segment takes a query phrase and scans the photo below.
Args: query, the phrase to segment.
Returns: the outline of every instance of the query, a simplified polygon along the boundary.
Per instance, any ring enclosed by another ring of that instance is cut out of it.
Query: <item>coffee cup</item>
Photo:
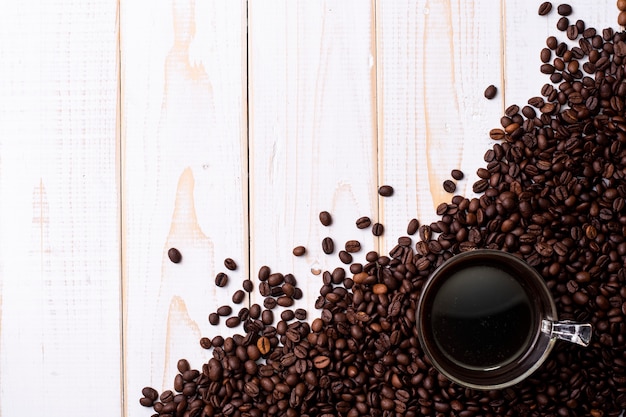
[[[584,346],[589,344],[592,332],[591,324],[557,320],[556,306],[549,290],[540,274],[520,258],[501,250],[478,249],[454,255],[435,270],[422,289],[416,315],[419,339],[422,348],[434,367],[449,379],[460,385],[475,389],[500,389],[517,383],[529,376],[545,361],[557,340],[561,339]]]

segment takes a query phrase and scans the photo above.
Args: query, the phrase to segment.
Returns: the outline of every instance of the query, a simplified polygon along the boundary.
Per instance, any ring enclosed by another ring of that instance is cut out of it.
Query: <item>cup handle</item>
[[[588,323],[580,323],[566,320],[553,322],[549,320],[543,320],[542,325],[542,331],[552,337],[580,345],[585,347],[589,345],[592,333],[592,326]]]

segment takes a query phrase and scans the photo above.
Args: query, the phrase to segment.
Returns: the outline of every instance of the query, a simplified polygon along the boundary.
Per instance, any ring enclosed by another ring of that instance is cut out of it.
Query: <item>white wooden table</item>
[[[466,178],[458,182],[457,193],[468,195],[490,141],[486,132],[497,125],[505,107],[537,95],[547,78],[539,73],[539,52],[549,34],[556,34],[556,10],[546,17],[536,15],[540,0],[412,1],[280,0],[4,0],[0,15],[0,416],[7,417],[40,414],[48,416],[150,416],[138,403],[141,387],[171,388],[177,360],[184,357],[199,367],[211,354],[198,346],[199,337],[234,333],[233,329],[210,326],[206,318],[263,265],[296,275],[305,297],[297,303],[312,316],[321,281],[310,269],[342,266],[337,257],[322,254],[320,239],[330,235],[339,243],[358,238],[363,246],[360,256],[373,249],[388,251],[415,216],[424,224],[436,219],[435,206],[452,198],[441,186],[455,168],[465,171]],[[574,16],[597,28],[616,27],[617,10],[613,1],[573,0]],[[217,288],[213,281],[228,256],[240,264],[226,288]],[[366,215],[384,224],[387,232],[379,238],[354,226],[356,218]],[[316,216],[325,209],[334,215],[334,225],[324,229]],[[165,252],[173,245],[182,251],[181,264],[170,263]],[[375,192],[382,183],[395,187],[394,197],[382,199]],[[495,99],[486,101],[482,92],[491,83],[500,89]],[[295,258],[291,252],[299,244],[309,248],[305,257]]]

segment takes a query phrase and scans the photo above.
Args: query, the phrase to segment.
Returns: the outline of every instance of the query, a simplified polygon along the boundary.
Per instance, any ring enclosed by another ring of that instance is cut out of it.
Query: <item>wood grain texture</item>
[[[306,297],[295,307],[307,308],[311,314],[319,314],[312,307],[321,287],[321,276],[312,274],[312,270],[331,270],[342,265],[336,257],[347,240],[356,238],[362,242],[363,248],[355,257],[363,258],[366,251],[374,249],[377,242],[368,230],[357,230],[355,220],[365,215],[378,219],[376,189],[377,185],[375,95],[375,48],[373,3],[360,1],[254,1],[249,3],[250,168],[251,263],[254,272],[264,264],[281,273],[294,273]],[[327,256],[322,252],[321,241],[328,236],[335,241],[335,252]],[[323,227],[317,216],[323,210],[329,211],[333,217],[332,226]],[[293,258],[292,248],[302,244],[309,250],[303,258]],[[253,302],[260,302],[259,297],[253,297]]]
[[[378,136],[381,152],[379,158],[381,182],[395,185],[396,192],[393,198],[383,200],[383,216],[389,232],[384,247],[389,251],[396,243],[395,238],[406,233],[406,227],[411,218],[417,218],[424,225],[436,220],[435,209],[439,203],[449,202],[453,194],[444,192],[442,182],[451,178],[451,169],[460,169],[466,173],[465,179],[458,181],[456,194],[471,195],[471,185],[477,178],[474,174],[490,141],[486,133],[499,119],[502,109],[502,93],[492,100],[484,99],[484,89],[491,84],[501,87],[502,51],[500,38],[501,20],[501,4],[495,1],[457,2],[402,1],[398,2],[379,2],[377,15],[378,57]]]
[[[226,327],[210,328],[206,317],[220,305],[228,303],[231,295],[247,275],[247,183],[245,23],[245,2],[174,0],[165,2],[121,2],[123,205],[123,254],[125,385],[127,398],[136,399],[126,403],[126,414],[137,415],[143,412],[137,401],[144,385],[151,385],[160,390],[171,388],[178,359],[185,357],[197,368],[208,359],[209,353],[199,348],[199,337],[229,332]],[[231,274],[227,288],[217,288],[214,283],[215,274],[224,270],[223,259],[231,256],[239,265],[239,269]],[[183,258],[180,264],[171,263],[166,254],[170,247],[179,248]]]
[[[0,416],[44,413],[50,416],[68,415],[68,399],[107,398],[96,411],[102,415],[121,415],[120,255],[117,117],[118,83],[117,2],[109,0],[55,0],[49,1],[4,2],[0,19],[0,207]],[[72,400],[71,415],[94,415],[93,401]]]

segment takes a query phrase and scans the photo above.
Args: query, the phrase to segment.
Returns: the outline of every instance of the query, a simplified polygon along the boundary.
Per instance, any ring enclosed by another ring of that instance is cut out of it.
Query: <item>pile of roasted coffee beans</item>
[[[436,208],[441,220],[421,225],[413,218],[389,255],[368,252],[363,263],[350,260],[360,247],[356,241],[345,242],[344,251],[350,266],[322,272],[323,283],[315,306],[322,312],[309,323],[303,309],[290,310],[293,300],[303,296],[293,275],[274,272],[264,265],[258,272],[258,290],[264,298],[263,306],[255,303],[233,315],[230,308],[220,308],[212,316],[215,323],[228,314],[227,325],[243,326],[243,335],[203,337],[199,345],[212,351],[213,357],[197,371],[182,359],[172,389],[159,394],[147,386],[140,401],[162,417],[361,416],[618,416],[626,407],[626,123],[624,108],[626,97],[626,35],[606,28],[599,33],[579,20],[571,25],[567,19],[572,7],[561,4],[556,8],[561,17],[558,26],[570,41],[560,41],[551,36],[541,54],[543,71],[551,80],[525,106],[508,106],[499,127],[489,134],[498,142],[483,155],[487,166],[480,168],[473,188],[480,198],[457,196]],[[457,386],[434,370],[418,344],[415,312],[422,285],[435,268],[456,253],[481,247],[508,251],[524,259],[542,274],[554,297],[561,318],[593,323],[594,331],[589,348],[559,342],[547,360],[529,379],[504,390],[478,391]],[[375,235],[383,234],[383,226],[365,217],[356,220],[357,228],[370,228]],[[334,242],[330,238],[321,244],[325,252],[334,254]],[[331,213],[322,212],[319,219],[325,227],[332,223]],[[391,196],[394,190],[389,185],[379,189],[380,196]],[[285,308],[276,323],[272,309],[278,305]],[[538,14],[549,14],[553,5],[543,3]],[[295,247],[294,256],[305,254],[304,247]],[[453,179],[463,179],[462,173],[454,171]],[[251,280],[244,291],[253,291]]]

